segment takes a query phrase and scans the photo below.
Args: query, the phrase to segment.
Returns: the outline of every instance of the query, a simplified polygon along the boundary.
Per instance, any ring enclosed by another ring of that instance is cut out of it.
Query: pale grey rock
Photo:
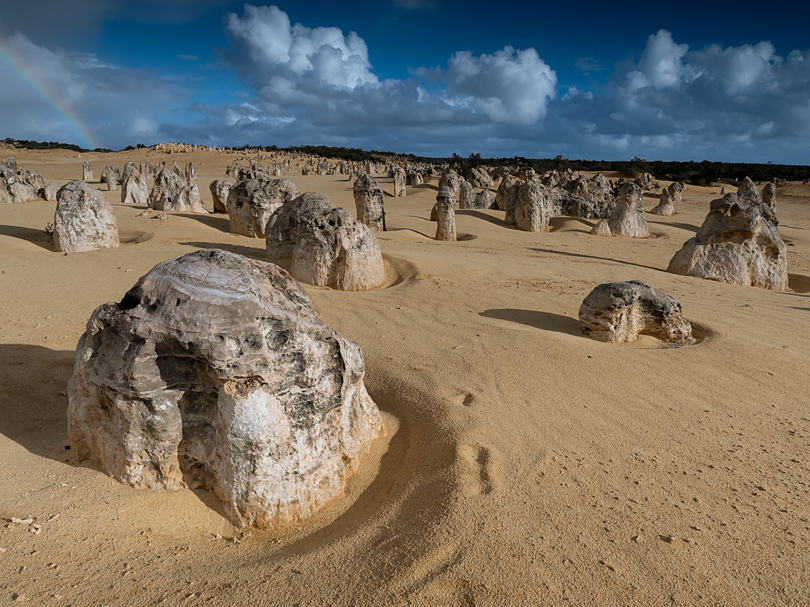
[[[788,291],[787,248],[778,231],[778,221],[771,208],[750,195],[750,188],[745,188],[742,194],[729,193],[722,198],[714,200],[700,230],[673,257],[668,266],[669,272],[746,286],[753,286],[778,291]]]
[[[266,227],[266,247],[269,259],[276,261],[290,260],[291,275],[296,279],[317,286],[327,286],[338,290],[355,291],[369,290],[380,286],[385,280],[385,268],[378,241],[368,227],[356,219],[346,210],[336,207],[325,197],[317,193],[306,193],[282,206],[271,215]]]
[[[266,225],[274,211],[279,208],[285,203],[298,197],[300,193],[295,185],[287,179],[253,179],[246,181],[238,181],[230,188],[226,202],[226,206],[230,221],[230,229],[232,233],[251,237],[264,238]]]
[[[636,183],[631,181],[623,185],[619,193],[615,209],[608,220],[610,231],[613,236],[623,236],[637,238],[646,238],[650,237],[643,205],[643,198],[641,187]]]
[[[209,186],[213,201],[214,213],[220,213],[227,214],[227,208],[226,203],[230,190],[233,185],[230,181],[218,179],[211,182]]]
[[[39,192],[40,196],[43,200],[50,201],[56,201],[59,186],[54,182],[50,182]]]
[[[393,168],[392,174],[393,178],[394,188],[394,197],[406,197],[405,170],[398,166]]]
[[[378,182],[368,174],[364,173],[357,178],[353,185],[353,194],[355,202],[357,219],[373,230],[386,230],[384,203],[384,193]]]
[[[579,173],[570,171],[561,175],[551,194],[555,202],[555,214],[578,217],[588,219],[609,217],[615,209],[616,204],[610,192],[610,184],[606,178],[599,174],[590,179]]]
[[[448,186],[439,187],[437,198],[436,209],[437,230],[435,239],[441,241],[456,241],[457,237],[455,221],[455,206],[456,202],[452,188]]]
[[[475,188],[486,188],[494,185],[494,181],[484,169],[479,167],[473,167],[467,171],[466,176],[467,181]]]
[[[550,189],[539,183],[531,181],[526,181],[519,186],[517,196],[517,204],[515,210],[515,224],[519,230],[534,232],[542,230],[548,227],[550,219],[553,213],[553,202]]]
[[[443,188],[450,188],[453,192],[454,197],[459,194],[460,188],[464,180],[454,170],[447,170],[441,175],[438,186],[440,190]]]
[[[653,176],[649,173],[643,173],[634,179],[634,182],[638,184],[642,190],[647,191],[651,191],[653,188]]]
[[[608,237],[612,236],[609,225],[608,221],[604,219],[600,219],[594,226],[589,233],[594,235]]]
[[[673,345],[690,345],[693,341],[691,324],[683,318],[681,304],[674,298],[640,281],[626,281],[598,285],[584,300],[579,311],[580,326],[582,333],[596,340],[614,343],[634,342],[640,334],[652,335]]]
[[[777,185],[774,183],[768,183],[763,189],[761,193],[761,198],[763,203],[764,203],[772,209],[776,208],[777,199],[776,201]]]
[[[197,172],[195,166],[192,162],[187,162],[185,169],[185,178],[187,186],[192,187],[197,185]]]
[[[198,189],[195,196],[196,186],[192,188],[187,187],[184,179],[175,172],[168,169],[161,169],[156,173],[153,187],[149,195],[148,203],[150,208],[161,211],[201,213],[207,213],[201,203]]]
[[[54,217],[54,243],[57,251],[68,252],[78,252],[117,247],[119,243],[119,239],[116,219],[112,207],[101,192],[90,187],[82,181],[72,181],[60,188],[57,193],[57,201]]]
[[[495,196],[490,190],[484,189],[476,195],[474,206],[471,208],[478,209],[497,210],[497,206]]]
[[[535,181],[531,180],[524,181],[519,179],[514,181],[505,200],[505,212],[504,221],[505,225],[516,225],[516,214],[520,198],[520,193],[521,187],[526,183]]]
[[[14,172],[18,171],[18,165],[16,159],[13,157],[9,157],[2,159],[2,166]]]
[[[675,212],[674,203],[669,189],[663,189],[660,197],[660,201],[657,206],[650,210],[650,214],[655,214],[661,216],[674,216]]]
[[[118,183],[119,173],[118,169],[110,165],[106,165],[103,171],[101,181],[107,184],[108,191],[114,191],[118,189],[117,187]]]
[[[476,208],[476,193],[473,188],[472,184],[465,180],[461,184],[459,190],[459,201],[458,199],[459,209],[471,209]]]
[[[90,461],[120,482],[139,488],[174,490],[184,488],[210,490],[220,499],[227,515],[236,526],[280,530],[313,517],[342,494],[347,481],[375,439],[387,434],[379,412],[364,386],[364,364],[360,348],[331,329],[316,314],[311,298],[285,271],[272,264],[219,250],[202,250],[157,264],[119,302],[101,305],[93,313],[78,344],[74,372],[68,387],[68,436],[77,458]]]
[[[82,181],[88,182],[93,181],[93,173],[91,165],[89,161],[83,161],[83,174]]]
[[[417,170],[412,170],[407,173],[406,177],[406,181],[407,185],[414,186],[424,185],[423,184],[425,180],[421,172]]]
[[[122,177],[121,199],[121,203],[126,204],[148,205],[149,199],[149,192],[146,180],[133,162],[129,162],[125,165]]]
[[[505,174],[502,179],[498,187],[495,197],[496,204],[498,209],[504,211],[506,210],[506,203],[512,188],[516,180],[511,174]]]
[[[743,180],[738,188],[737,193],[738,195],[743,196],[750,199],[759,200],[759,192],[755,183],[750,178],[746,176]]]
[[[42,180],[43,185],[36,189],[28,182],[28,178],[23,171],[16,171],[4,166],[0,166],[0,204],[17,203],[36,200],[40,198],[39,194],[40,188],[44,186],[44,180]]]
[[[684,188],[684,184],[680,182],[673,182],[667,189],[672,200],[673,204],[677,202],[682,202],[682,193]]]

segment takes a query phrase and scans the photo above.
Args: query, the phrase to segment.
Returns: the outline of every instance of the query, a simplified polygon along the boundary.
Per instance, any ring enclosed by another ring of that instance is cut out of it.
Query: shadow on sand
[[[567,316],[533,310],[515,309],[507,308],[505,309],[492,309],[479,313],[479,316],[497,319],[525,325],[546,331],[555,332],[578,336],[580,335],[579,323],[577,319]]]
[[[0,225],[0,235],[9,236],[30,242],[47,250],[54,252],[55,250],[50,238],[43,230],[39,230],[16,226]]]
[[[190,213],[184,213],[177,216],[193,219],[202,223],[209,227],[216,229],[220,231],[230,233],[230,222],[228,216],[220,214],[212,214],[206,215]]]
[[[530,248],[528,249],[537,252],[538,252],[564,256],[610,262],[664,272],[667,270],[655,267],[622,260],[583,254],[559,251],[541,248]]]

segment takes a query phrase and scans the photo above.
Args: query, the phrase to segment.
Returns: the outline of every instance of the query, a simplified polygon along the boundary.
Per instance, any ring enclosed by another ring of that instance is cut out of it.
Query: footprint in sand
[[[458,453],[460,458],[464,463],[466,471],[462,479],[462,486],[466,495],[489,495],[500,483],[498,458],[497,452],[483,446],[465,444],[458,447]]]

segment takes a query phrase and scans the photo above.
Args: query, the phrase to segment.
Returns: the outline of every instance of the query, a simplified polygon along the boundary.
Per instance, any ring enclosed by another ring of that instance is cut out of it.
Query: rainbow
[[[78,138],[80,146],[91,150],[100,147],[88,130],[73,111],[54,94],[50,91],[45,82],[38,78],[33,70],[27,69],[22,61],[14,57],[11,52],[0,43],[0,67],[5,67],[43,100]]]

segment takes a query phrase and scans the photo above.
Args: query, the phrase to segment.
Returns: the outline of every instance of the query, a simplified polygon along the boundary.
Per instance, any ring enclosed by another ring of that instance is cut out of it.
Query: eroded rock
[[[531,232],[542,230],[548,227],[550,219],[553,213],[553,203],[550,189],[539,183],[528,181],[523,183],[518,187],[517,202],[515,213],[515,221],[518,229]]]
[[[124,168],[122,179],[121,199],[121,203],[126,204],[132,204],[147,205],[149,201],[149,192],[146,180],[134,163],[128,162]]]
[[[191,187],[186,185],[185,178],[168,169],[161,169],[156,173],[153,187],[150,193],[148,203],[151,208],[161,211],[187,212],[194,213],[207,213],[201,203],[199,191],[196,185]]]
[[[438,194],[436,199],[437,201],[435,208],[436,212],[437,230],[435,239],[441,241],[456,241],[457,237],[455,221],[455,199],[452,188],[445,186],[439,188]]]
[[[695,237],[689,239],[670,261],[668,271],[673,273],[694,276],[738,285],[753,286],[779,291],[788,290],[787,260],[787,248],[778,232],[778,220],[770,207],[752,196],[749,188],[743,188],[743,194],[730,193],[711,202],[710,210]]]
[[[337,207],[325,197],[317,193],[306,193],[280,207],[270,218],[266,227],[266,247],[269,259],[276,261],[290,260],[290,269],[292,276],[301,281],[317,286],[327,286],[338,290],[355,291],[369,290],[380,286],[385,280],[385,268],[378,241],[368,227],[354,218],[348,211]]]
[[[643,198],[641,187],[636,183],[631,181],[623,185],[619,193],[615,208],[607,222],[611,235],[639,238],[646,238],[650,237],[643,206]]]
[[[213,201],[214,213],[222,213],[227,214],[227,208],[226,203],[231,188],[233,184],[230,181],[218,179],[211,182],[209,186],[212,196]]]
[[[247,181],[239,181],[232,186],[229,191],[226,206],[230,221],[230,229],[232,233],[253,237],[261,238],[265,237],[265,228],[270,217],[276,209],[280,208],[284,203],[292,200],[299,196],[300,192],[292,182],[286,179],[251,179]]]
[[[375,438],[387,434],[378,410],[364,388],[364,363],[359,346],[337,334],[316,315],[310,296],[284,271],[273,264],[218,250],[203,250],[157,264],[117,303],[106,303],[94,311],[78,344],[74,373],[69,382],[68,436],[79,460],[90,460],[120,482],[144,489],[207,489],[217,494],[229,518],[238,526],[279,530],[312,517],[341,495],[346,483]]]
[[[384,193],[378,182],[368,174],[364,173],[357,178],[353,185],[353,194],[355,202],[357,219],[373,230],[385,230]]]
[[[654,336],[674,345],[689,345],[693,342],[691,325],[683,318],[681,305],[677,300],[641,281],[625,281],[598,285],[584,300],[579,311],[580,328],[583,334],[600,341],[615,343],[631,342],[636,340],[639,334],[646,334]]]
[[[671,216],[675,215],[675,210],[673,201],[669,189],[664,189],[661,194],[659,204],[649,211],[651,214],[655,214],[661,216]]]
[[[72,181],[60,188],[57,193],[57,203],[54,215],[54,244],[57,251],[68,252],[79,252],[119,246],[119,239],[116,219],[112,207],[101,192],[92,188],[82,181]]]

